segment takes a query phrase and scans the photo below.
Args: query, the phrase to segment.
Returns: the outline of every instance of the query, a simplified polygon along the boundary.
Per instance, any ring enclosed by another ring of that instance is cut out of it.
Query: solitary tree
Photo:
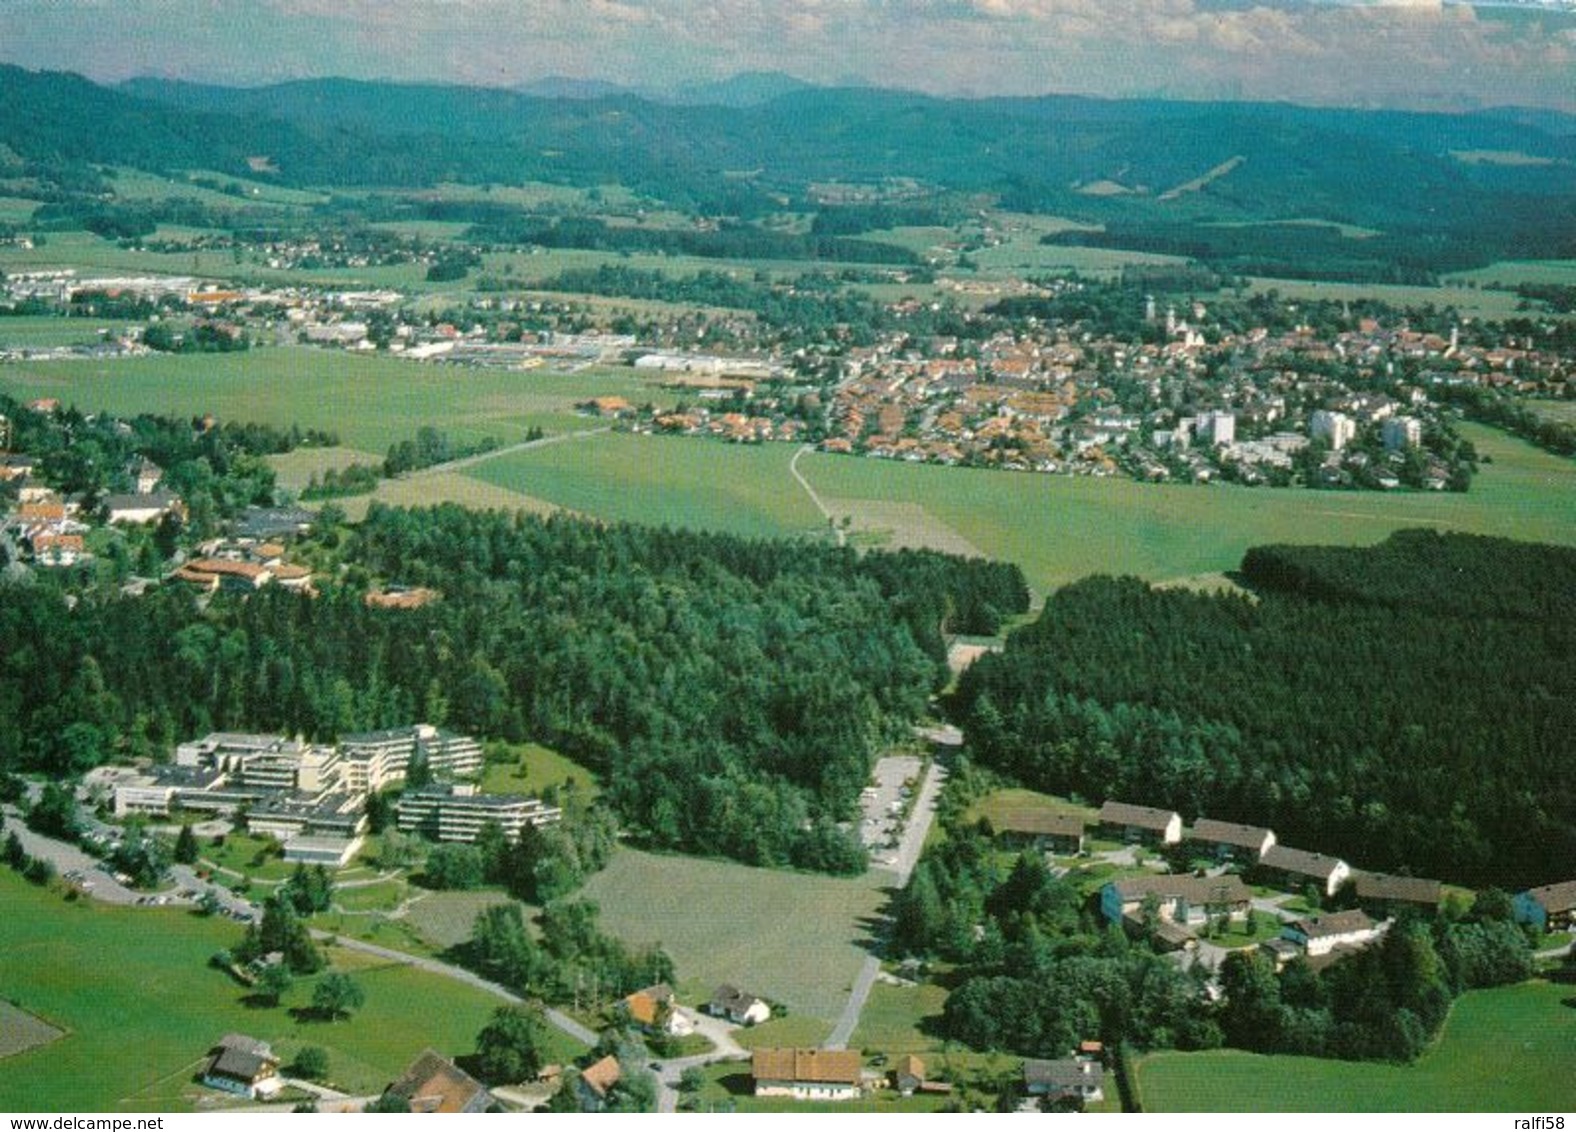
[[[314,1046],[305,1046],[297,1053],[293,1065],[294,1075],[311,1080],[320,1081],[327,1079],[329,1072],[329,1055],[323,1048]]]
[[[541,1069],[545,1026],[540,1008],[505,1006],[497,1009],[477,1037],[477,1058],[482,1077],[491,1083],[514,1083],[534,1078]]]
[[[277,1007],[282,997],[293,985],[294,980],[288,967],[283,962],[266,966],[259,975],[257,985],[258,992]]]
[[[198,847],[196,839],[190,824],[183,824],[176,840],[173,855],[176,862],[183,864],[194,864],[198,859]]]
[[[333,1022],[342,1014],[348,1016],[364,1004],[365,996],[361,987],[347,974],[332,972],[319,979],[313,991],[312,1006],[314,1011]]]

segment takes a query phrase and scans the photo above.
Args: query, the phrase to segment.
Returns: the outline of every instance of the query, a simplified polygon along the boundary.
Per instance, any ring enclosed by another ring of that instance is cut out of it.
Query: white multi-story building
[[[1236,417],[1232,411],[1212,411],[1201,414],[1197,419],[1197,436],[1211,447],[1231,445],[1235,442],[1235,431]]]
[[[405,793],[398,802],[397,823],[402,832],[418,833],[443,841],[474,842],[484,826],[490,823],[497,825],[509,841],[516,842],[526,826],[541,826],[555,823],[562,819],[562,809],[545,805],[539,798],[517,795],[481,795],[473,784],[426,787]]]
[[[1310,433],[1314,438],[1327,440],[1332,450],[1339,451],[1354,439],[1356,434],[1356,422],[1344,413],[1325,410],[1316,410],[1312,415],[1310,422]]]
[[[1393,417],[1383,422],[1381,435],[1385,448],[1392,451],[1417,447],[1422,443],[1422,423],[1415,417]]]
[[[343,781],[348,789],[371,792],[405,779],[410,762],[419,748],[433,774],[445,778],[465,777],[479,772],[484,764],[481,743],[472,737],[452,734],[428,724],[420,724],[410,727],[342,736],[339,749],[342,760]]]

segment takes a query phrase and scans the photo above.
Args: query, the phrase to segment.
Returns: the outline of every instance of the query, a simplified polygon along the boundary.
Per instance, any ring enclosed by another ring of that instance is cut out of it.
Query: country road
[[[802,489],[807,493],[812,502],[832,527],[839,547],[846,545],[846,533],[835,525],[834,517],[809,482],[798,469],[797,465],[801,455],[814,450],[808,445],[803,445],[796,451],[790,463],[789,470]]]

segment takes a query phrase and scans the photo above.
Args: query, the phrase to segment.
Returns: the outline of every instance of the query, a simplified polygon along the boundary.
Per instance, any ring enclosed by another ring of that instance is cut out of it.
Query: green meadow
[[[631,944],[660,943],[673,957],[687,1002],[698,1001],[719,984],[728,983],[784,1003],[805,1028],[797,1036],[823,1041],[846,1002],[850,986],[864,960],[871,921],[886,899],[883,891],[872,878],[837,878],[754,868],[728,862],[656,854],[620,849],[605,870],[589,880],[582,893],[600,906],[602,925]],[[820,1027],[809,1025],[804,1016],[820,1020]]]
[[[242,929],[231,921],[200,918],[180,909],[113,908],[88,901],[64,902],[59,895],[27,885],[7,870],[0,875],[0,993],[66,1033],[58,1040],[0,1060],[0,1111],[186,1111],[215,1094],[193,1083],[208,1048],[226,1032],[243,1032],[271,1043],[287,1061],[305,1044],[328,1050],[332,1082],[353,1093],[378,1092],[428,1045],[450,1056],[465,1056],[499,1000],[464,984],[347,952],[332,951],[335,964],[351,970],[365,992],[366,1004],[349,1019],[332,1023],[303,1019],[289,1012],[310,1000],[312,979],[300,979],[279,1007],[248,1006],[246,989],[207,964],[210,956],[238,941]],[[555,1056],[580,1052],[573,1044],[555,1037]]]
[[[522,439],[532,425],[554,433],[596,426],[573,410],[574,402],[598,395],[618,395],[633,400],[665,400],[664,391],[627,370],[591,369],[569,375],[545,370],[509,371],[462,368],[414,362],[390,356],[298,347],[265,347],[243,353],[14,364],[0,368],[0,388],[18,398],[49,396],[84,409],[127,415],[150,412],[187,416],[211,413],[224,420],[329,429],[338,433],[346,446],[382,455],[393,442],[413,437],[421,426],[439,427],[457,441],[474,441],[490,435],[505,444]]]
[[[613,433],[507,455],[475,466],[467,473],[483,481],[607,520],[703,528],[759,537],[821,533],[826,523],[788,469],[797,447],[787,444],[741,445],[690,438]]]
[[[1020,563],[1035,590],[1044,591],[1094,573],[1132,574],[1158,582],[1235,569],[1249,546],[1277,542],[1365,545],[1376,543],[1398,528],[1420,526],[1576,545],[1576,465],[1484,426],[1462,425],[1462,431],[1489,458],[1468,494],[1326,492],[1225,486],[1148,485],[1122,478],[1060,477],[914,465],[820,454],[802,459],[799,468],[822,496],[845,500],[909,501],[990,556]]]
[[[1160,1053],[1141,1059],[1136,1072],[1145,1111],[1318,1112],[1567,1112],[1576,1107],[1576,1008],[1571,987],[1537,982],[1469,993],[1456,1002],[1439,1040],[1411,1067],[1220,1051],[1200,1053]]]

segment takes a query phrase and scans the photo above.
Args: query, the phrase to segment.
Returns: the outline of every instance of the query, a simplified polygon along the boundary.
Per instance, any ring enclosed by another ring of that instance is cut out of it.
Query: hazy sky
[[[780,70],[817,83],[861,82],[951,94],[1033,94],[1050,92],[1269,99],[1366,105],[1530,104],[1576,110],[1576,14],[1540,15],[1422,0],[688,0],[0,0],[0,60],[38,69],[71,69],[103,81],[150,74],[240,85],[322,75],[513,85],[549,76],[604,79],[630,85],[663,86],[721,78],[743,70]]]

